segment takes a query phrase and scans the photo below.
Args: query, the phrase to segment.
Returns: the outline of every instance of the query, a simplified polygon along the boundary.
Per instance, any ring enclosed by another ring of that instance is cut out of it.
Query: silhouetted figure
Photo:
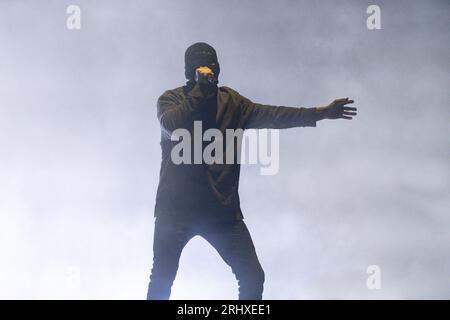
[[[258,260],[250,234],[243,220],[238,191],[240,165],[237,160],[232,163],[225,163],[176,164],[172,161],[171,150],[180,141],[172,141],[171,135],[175,129],[183,128],[192,133],[195,121],[202,121],[202,131],[212,128],[218,129],[225,134],[225,129],[274,128],[278,129],[305,126],[315,127],[317,121],[324,119],[351,119],[356,113],[356,108],[347,107],[352,101],[347,98],[336,100],[326,107],[308,108],[265,105],[254,103],[229,87],[218,87],[218,79],[220,68],[215,49],[205,43],[194,43],[185,52],[185,75],[188,80],[186,85],[164,92],[159,98],[157,104],[157,114],[161,127],[162,161],[155,210],[155,225],[153,249],[153,266],[148,290],[147,299],[168,299],[177,271],[182,250],[189,240],[197,235],[202,236],[215,248],[226,263],[232,268],[239,285],[239,299],[262,299],[264,272]],[[233,141],[226,141],[226,147],[231,143],[236,160],[237,146]]]

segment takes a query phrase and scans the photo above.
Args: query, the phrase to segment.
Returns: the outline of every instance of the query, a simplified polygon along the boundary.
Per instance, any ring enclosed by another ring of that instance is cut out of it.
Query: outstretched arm
[[[356,115],[356,108],[345,106],[354,102],[347,98],[334,100],[332,103],[325,107],[309,108],[266,105],[255,103],[241,95],[241,103],[243,115],[245,119],[245,128],[273,128],[280,129],[296,127],[316,126],[316,122],[325,119],[339,119],[337,118],[350,119]]]

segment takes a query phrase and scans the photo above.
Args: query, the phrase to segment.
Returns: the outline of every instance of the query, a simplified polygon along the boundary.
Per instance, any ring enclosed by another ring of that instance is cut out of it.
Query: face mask
[[[217,83],[220,70],[220,66],[218,62],[215,50],[209,45],[205,43],[197,43],[187,48],[185,55],[185,75],[187,79],[191,80],[195,80],[195,70],[199,67],[204,66],[209,67],[213,72]]]

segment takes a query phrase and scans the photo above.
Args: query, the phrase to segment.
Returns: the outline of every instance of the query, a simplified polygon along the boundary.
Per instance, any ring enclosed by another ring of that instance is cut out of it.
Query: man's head
[[[188,47],[185,53],[185,73],[186,79],[194,81],[195,77],[195,70],[200,67],[205,66],[210,68],[213,72],[214,76],[217,80],[220,72],[220,66],[218,61],[216,52],[214,48],[208,44],[203,42],[198,42]]]

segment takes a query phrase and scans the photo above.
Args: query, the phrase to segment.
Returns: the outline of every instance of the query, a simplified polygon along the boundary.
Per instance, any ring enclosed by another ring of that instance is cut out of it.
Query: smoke
[[[298,128],[281,131],[279,172],[274,176],[260,176],[258,166],[242,166],[240,189],[242,208],[267,278],[264,299],[334,298],[381,299],[449,298],[450,294],[449,278],[450,208],[449,125],[449,25],[450,5],[445,1],[380,1],[382,30],[368,30],[366,25],[368,1],[258,1],[177,1],[75,1],[0,1],[0,36],[3,44],[0,56],[0,298],[144,299],[152,260],[153,210],[160,163],[159,124],[156,118],[156,100],[164,91],[184,84],[183,54],[188,45],[201,40],[215,46],[221,66],[220,85],[228,85],[255,102],[294,106],[322,106],[339,97],[353,97],[360,112],[354,121],[321,121],[316,128]],[[171,298],[204,299],[237,298],[237,285],[230,269],[203,239],[195,238],[185,247]],[[82,9],[81,30],[66,29],[67,7],[74,3]],[[369,290],[366,285],[368,265],[378,265],[381,270],[381,290]]]

